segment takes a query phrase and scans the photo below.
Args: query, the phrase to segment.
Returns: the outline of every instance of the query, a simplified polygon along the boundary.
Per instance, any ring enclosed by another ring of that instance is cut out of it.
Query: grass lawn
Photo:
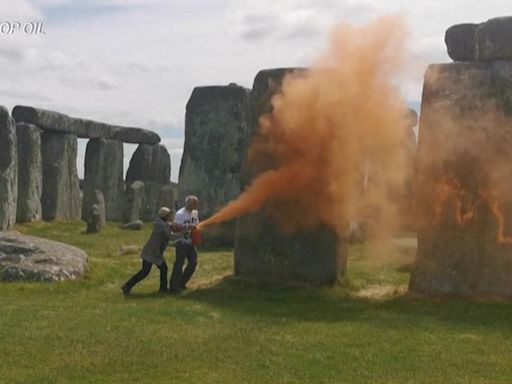
[[[118,254],[122,245],[142,245],[149,233],[149,225],[141,232],[125,232],[110,224],[100,235],[84,235],[82,223],[40,224],[17,226],[18,231],[61,241],[78,246],[89,253],[89,273],[81,280],[52,284],[0,283],[0,383],[332,383],[512,383],[512,305],[508,303],[474,303],[461,300],[426,299],[407,295],[408,268],[414,255],[413,239],[402,238],[385,245],[351,247],[347,280],[335,288],[307,287],[258,283],[232,277],[232,250],[200,250],[198,269],[191,282],[192,290],[179,297],[156,295],[158,283],[157,269],[125,299],[118,288],[140,265],[138,253]],[[166,255],[170,265],[174,256],[174,250],[170,247]]]

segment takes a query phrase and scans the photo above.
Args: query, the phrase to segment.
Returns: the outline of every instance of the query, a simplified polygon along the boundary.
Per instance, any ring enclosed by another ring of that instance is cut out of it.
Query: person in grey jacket
[[[173,222],[175,212],[166,207],[159,208],[158,217],[154,223],[152,232],[150,237],[143,248],[141,252],[142,265],[141,270],[131,277],[121,288],[124,295],[128,295],[133,287],[142,280],[147,277],[151,270],[153,264],[157,266],[160,271],[160,292],[167,292],[167,274],[168,268],[163,256],[169,241],[177,237],[174,232],[181,231],[181,226]]]

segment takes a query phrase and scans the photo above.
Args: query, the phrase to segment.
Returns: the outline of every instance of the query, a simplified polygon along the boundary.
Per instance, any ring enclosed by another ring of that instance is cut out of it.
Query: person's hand
[[[184,230],[184,226],[180,224],[176,223],[170,223],[171,230],[175,232],[180,232]]]

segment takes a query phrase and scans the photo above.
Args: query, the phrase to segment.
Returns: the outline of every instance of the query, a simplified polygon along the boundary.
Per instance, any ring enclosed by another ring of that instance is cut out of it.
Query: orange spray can
[[[202,239],[202,232],[200,228],[198,227],[191,229],[191,236],[192,246],[197,246],[201,245]]]

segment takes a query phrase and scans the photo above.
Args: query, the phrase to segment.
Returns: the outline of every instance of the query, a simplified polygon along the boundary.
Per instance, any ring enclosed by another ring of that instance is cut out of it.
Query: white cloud
[[[235,83],[250,87],[257,72],[264,68],[307,65],[326,44],[328,31],[337,21],[362,23],[380,14],[402,13],[410,25],[411,60],[413,69],[402,86],[409,101],[418,101],[421,96],[422,75],[427,62],[448,61],[443,41],[445,28],[455,23],[483,21],[491,17],[510,13],[510,0],[453,0],[449,2],[438,0],[421,1],[393,0],[207,0],[5,0],[0,2],[0,13],[3,19],[27,21],[42,20],[46,34],[41,36],[0,36],[0,71],[4,79],[0,86],[0,103],[10,107],[21,103],[53,109],[69,114],[113,123],[153,129],[161,135],[172,156],[173,179],[176,180],[183,137],[185,106],[194,86]],[[81,12],[85,9],[92,10],[85,18]],[[106,7],[112,7],[107,13],[100,10]],[[124,155],[129,161],[128,145]]]

